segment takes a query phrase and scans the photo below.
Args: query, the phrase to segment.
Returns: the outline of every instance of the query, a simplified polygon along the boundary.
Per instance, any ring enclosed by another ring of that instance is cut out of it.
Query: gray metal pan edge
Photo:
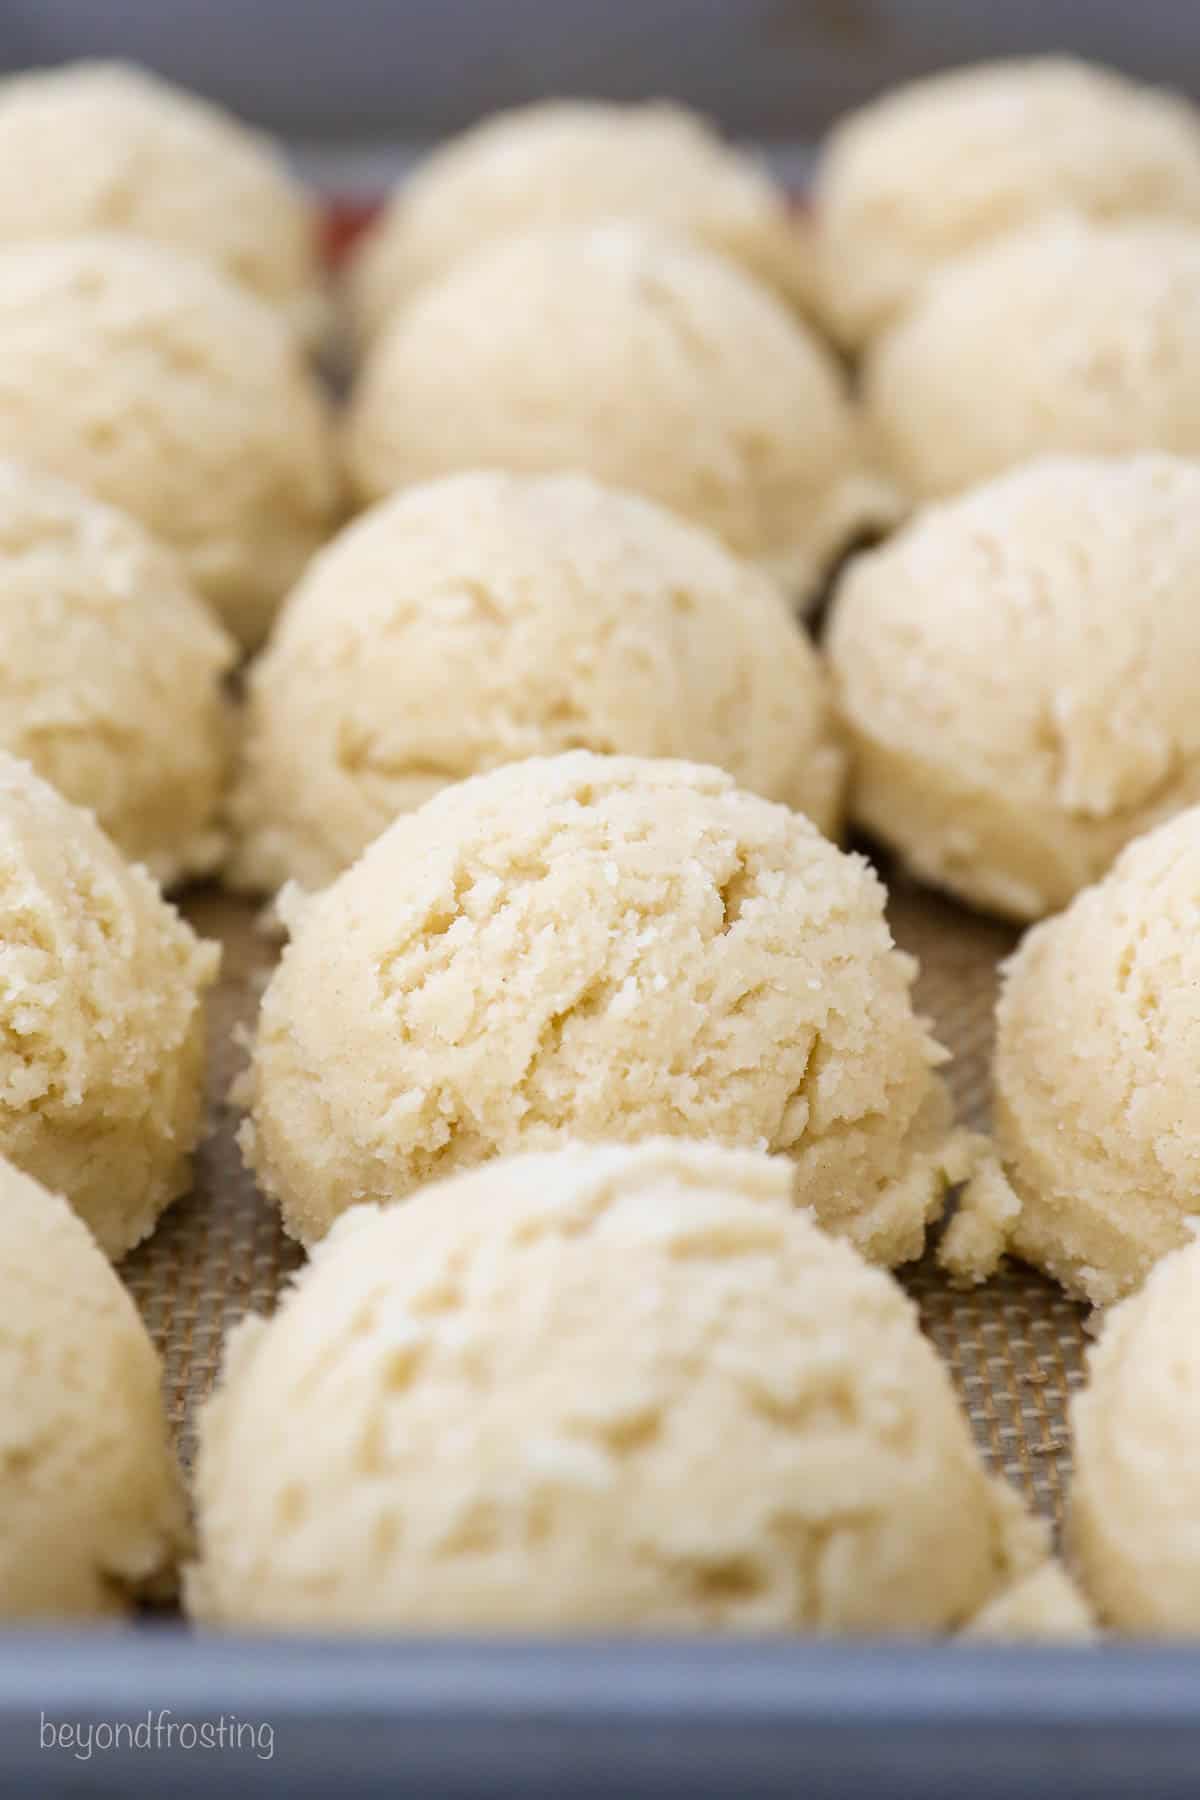
[[[0,1636],[0,1792],[143,1794],[282,1791],[302,1797],[408,1795],[425,1800],[525,1794],[541,1800],[633,1800],[637,1796],[733,1797],[854,1795],[856,1800],[998,1800],[1016,1795],[1095,1800],[1137,1792],[1141,1800],[1193,1800],[1200,1791],[1200,1650],[1126,1647],[1086,1651],[914,1645],[649,1641],[344,1643],[204,1638],[153,1628],[134,1632]],[[161,1717],[179,1727],[231,1719],[270,1729],[271,1757],[249,1743],[241,1750],[132,1747],[127,1734],[139,1724],[146,1738]],[[93,1729],[88,1749],[45,1741],[66,1722]],[[98,1749],[95,1726],[126,1724],[123,1747]]]

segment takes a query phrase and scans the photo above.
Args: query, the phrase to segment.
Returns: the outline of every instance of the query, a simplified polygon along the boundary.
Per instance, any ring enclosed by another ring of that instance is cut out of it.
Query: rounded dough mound
[[[1007,1232],[1017,1252],[1096,1305],[1107,1305],[1137,1287],[1157,1259],[1189,1239],[1200,1208],[1200,1131],[1194,1101],[1200,1042],[1200,809],[1192,808],[1128,847],[1104,881],[1078,895],[1067,911],[1031,930],[1007,968],[999,1006],[994,1082],[996,1147],[1017,1204]]]
[[[877,340],[865,367],[864,404],[878,455],[901,489],[920,500],[951,494],[1040,454],[1053,452],[1116,456],[1150,449],[1200,456],[1200,231],[1180,225],[1128,224],[1093,226],[1067,221],[1005,239],[949,267],[929,284],[922,299],[897,326]]]
[[[788,213],[786,198],[756,161],[722,141],[704,120],[675,105],[552,101],[494,115],[433,154],[397,192],[351,266],[350,297],[357,333],[364,342],[376,337],[398,305],[482,246],[539,229],[623,218],[644,220],[675,230],[728,257],[791,299],[804,291],[804,241]]]
[[[288,315],[309,337],[317,330],[327,310],[320,298],[316,214],[271,142],[221,110],[142,71],[121,64],[86,62],[19,75],[0,82],[0,244],[115,230],[163,243],[206,261]]]
[[[346,875],[298,909],[291,942],[264,998],[249,1080],[253,1122],[245,1148],[292,1234],[311,1244],[354,1201],[395,1199],[428,1180],[518,1149],[551,1147],[568,1137],[633,1141],[656,1132],[781,1151],[794,1158],[817,1216],[882,1262],[918,1256],[927,1222],[939,1213],[953,1149],[947,1095],[933,1068],[945,1058],[909,1002],[915,964],[895,949],[883,914],[885,892],[865,863],[834,848],[808,820],[741,790],[715,768],[578,753],[508,766],[452,787],[393,824]]]
[[[222,1384],[201,1418],[197,1491],[202,1557],[187,1581],[191,1610],[212,1624],[304,1627],[944,1630],[966,1622],[1016,1571],[1045,1557],[1045,1540],[1008,1492],[986,1477],[946,1373],[897,1285],[793,1209],[789,1167],[757,1155],[660,1140],[629,1149],[579,1146],[513,1158],[425,1190],[405,1207],[356,1209],[321,1248],[272,1321],[244,1321],[228,1343]]]
[[[228,724],[221,680],[235,658],[235,647],[189,588],[172,558],[127,517],[50,476],[0,459],[0,746],[28,762],[70,800],[95,812],[102,827],[129,859],[144,862],[164,886],[214,869],[225,844],[215,824],[227,759]]]
[[[331,882],[398,814],[412,810],[448,783],[508,762],[578,747],[650,756],[688,756],[727,768],[744,786],[807,812],[823,831],[838,825],[844,760],[835,742],[823,668],[771,583],[704,533],[640,498],[601,488],[586,478],[465,474],[395,495],[352,526],[317,559],[288,604],[251,678],[244,760],[233,816],[243,835],[234,875],[244,886],[272,890],[291,878],[312,889]]]
[[[347,443],[351,475],[364,501],[439,475],[490,466],[529,474],[576,470],[651,498],[715,532],[730,548],[765,565],[798,599],[810,595],[827,563],[864,524],[891,516],[892,496],[862,471],[855,419],[833,358],[773,296],[720,257],[631,224],[606,225],[525,236],[481,253],[426,289],[398,313],[369,356],[351,400]]]
[[[87,1230],[64,1202],[0,1159],[0,1615],[9,1621],[119,1613],[137,1597],[171,1590],[176,1562],[187,1542],[186,1512],[163,1407],[160,1361],[134,1305]]]
[[[1200,1541],[1195,1523],[1200,1515],[1200,1337],[1195,1326],[1200,1310],[1200,1245],[1192,1243],[1165,1258],[1152,1272],[1142,1289],[1107,1316],[1099,1343],[1090,1353],[1088,1387],[1075,1398],[1072,1409],[1074,1471],[1068,1539],[1083,1581],[1103,1620],[1116,1629],[1142,1633],[1200,1635]]]
[[[1151,455],[1120,460],[1050,460],[1034,463],[925,514],[886,546],[855,561],[841,583],[828,640],[841,708],[854,736],[854,816],[899,852],[918,875],[988,909],[1028,920],[1065,906],[1077,890],[1103,875],[1125,842],[1200,798],[1200,719],[1190,673],[1200,662],[1200,464]]]
[[[147,1235],[166,1206],[190,1186],[189,1157],[201,1131],[204,1042],[204,991],[215,981],[219,960],[218,946],[199,942],[143,869],[126,863],[88,814],[72,806],[21,762],[0,754],[0,1153],[70,1201],[114,1260]]]
[[[332,522],[337,490],[324,400],[292,332],[268,308],[209,267],[161,246],[118,236],[93,236],[0,249],[0,452],[40,465],[130,513],[179,555],[189,577],[245,645],[261,640],[275,609]]]
[[[1117,73],[1059,56],[979,65],[946,72],[906,85],[847,117],[833,132],[820,162],[816,183],[816,282],[823,312],[842,342],[859,347],[899,316],[942,265],[1005,234],[1067,211],[1103,221],[1155,216],[1200,222],[1200,129],[1194,109],[1174,95],[1136,85]]]

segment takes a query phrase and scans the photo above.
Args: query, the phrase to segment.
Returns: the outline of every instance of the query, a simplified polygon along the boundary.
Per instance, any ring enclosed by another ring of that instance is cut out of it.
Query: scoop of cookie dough
[[[1200,1213],[1200,1125],[1192,1102],[1200,1027],[1200,940],[1196,928],[1200,888],[1200,809],[1192,808],[1127,848],[1104,881],[1080,893],[1064,913],[1032,929],[1007,967],[998,1008],[994,1084],[995,1162],[981,1164],[942,1251],[951,1268],[977,1279],[988,1274],[1006,1244],[1093,1305],[1106,1306],[1139,1286],[1157,1259],[1189,1240]]]
[[[270,309],[212,269],[168,248],[130,238],[98,235],[0,249],[0,453],[40,465],[130,513],[178,554],[188,576],[245,645],[263,636],[274,610],[331,523],[337,493],[325,404],[293,332]]]
[[[1141,86],[1114,72],[1060,56],[989,63],[943,72],[904,86],[849,115],[835,128],[821,157],[815,185],[815,283],[826,318],[844,343],[859,347],[904,311],[931,275],[957,256],[1058,213],[1072,212],[1101,221],[1156,216],[1200,222],[1200,124],[1192,107],[1173,95]]]
[[[401,812],[410,811],[447,783],[510,761],[572,748],[694,758],[727,767],[744,786],[804,810],[826,832],[838,824],[844,760],[835,739],[823,668],[770,582],[703,532],[642,499],[600,487],[586,477],[467,474],[405,491],[361,518],[317,559],[290,601],[251,677],[244,757],[233,813],[242,836],[234,874],[243,885],[272,891],[289,878],[310,889],[328,884]]]
[[[1010,236],[946,267],[898,324],[875,341],[864,372],[864,406],[878,459],[902,491],[919,500],[952,494],[1043,453],[1115,456],[1153,449],[1200,457],[1200,230],[1183,224],[1127,222],[1106,225],[1069,220]]]
[[[1068,1539],[1082,1578],[1104,1621],[1117,1629],[1140,1633],[1200,1636],[1200,1544],[1195,1523],[1200,1515],[1200,1340],[1195,1325],[1200,1312],[1200,1244],[1193,1242],[1159,1262],[1140,1291],[1109,1314],[1089,1361],[1089,1381],[1072,1406],[1074,1469]]]
[[[0,746],[27,761],[69,799],[90,809],[127,858],[142,861],[165,886],[214,869],[225,842],[215,825],[227,758],[228,723],[221,680],[235,658],[235,647],[191,589],[173,559],[130,518],[39,471],[0,459]]]
[[[397,191],[355,259],[348,290],[357,333],[363,342],[375,337],[398,305],[482,246],[536,229],[621,218],[642,219],[671,228],[734,260],[789,298],[805,290],[803,240],[789,216],[785,197],[755,160],[722,141],[704,120],[675,105],[654,102],[632,105],[557,99],[494,115],[433,153]]]
[[[197,1490],[201,1553],[187,1585],[192,1612],[211,1624],[362,1629],[952,1630],[1047,1555],[1044,1534],[982,1467],[944,1367],[919,1331],[915,1310],[892,1279],[822,1233],[794,1202],[809,1197],[798,1171],[762,1156],[660,1139],[631,1148],[574,1146],[505,1160],[425,1189],[404,1207],[355,1209],[322,1245],[271,1323],[251,1318],[229,1340],[221,1386],[201,1418]]]
[[[426,287],[396,315],[366,361],[351,402],[347,441],[350,475],[363,501],[442,474],[485,467],[536,474],[572,470],[650,497],[715,532],[730,548],[765,565],[798,600],[810,596],[828,562],[864,526],[892,517],[894,496],[866,473],[845,385],[831,355],[779,301],[724,258],[640,226],[621,222],[528,235],[485,250]]]
[[[315,214],[298,182],[291,177],[272,142],[215,106],[133,67],[117,63],[84,62],[31,72],[0,81],[0,244],[113,230],[161,242],[205,260],[286,314],[310,336],[322,321]]]
[[[1048,1559],[1004,1589],[972,1620],[964,1634],[966,1638],[985,1641],[1059,1643],[1081,1645],[1097,1641],[1098,1631],[1092,1610],[1073,1577],[1057,1560]]]
[[[142,868],[127,864],[87,813],[71,805],[24,764],[0,752],[0,1153],[70,1201],[114,1260],[147,1235],[166,1206],[190,1186],[189,1158],[201,1131],[205,992],[217,976],[218,947],[198,941]]]
[[[134,1305],[84,1225],[63,1201],[0,1158],[0,1615],[10,1621],[120,1613],[133,1599],[171,1588],[175,1564],[187,1541],[186,1512],[161,1397],[161,1363]]]
[[[838,593],[829,640],[842,714],[850,724],[855,753],[854,816],[902,855],[918,875],[986,908],[1028,920],[1065,906],[1075,892],[1103,874],[1126,841],[1200,798],[1200,721],[1190,672],[1200,663],[1200,463],[1148,454],[1128,459],[1052,459],[1036,462],[927,512],[889,543],[852,563]]]
[[[864,861],[835,849],[807,819],[743,791],[715,768],[579,753],[507,766],[450,788],[393,824],[337,883],[289,913],[294,935],[264,999],[249,1079],[253,1123],[245,1147],[290,1232],[311,1244],[354,1201],[396,1199],[426,1181],[516,1149],[551,1147],[569,1137],[630,1141],[661,1132],[781,1151],[794,1159],[817,1217],[884,1263],[917,1256],[958,1156],[945,1089],[933,1069],[945,1058],[909,1001],[915,965],[895,949],[883,914],[885,892]]]

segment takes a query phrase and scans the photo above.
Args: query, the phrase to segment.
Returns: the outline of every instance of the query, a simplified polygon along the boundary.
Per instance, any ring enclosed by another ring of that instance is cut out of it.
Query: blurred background
[[[1065,49],[1195,92],[1200,88],[1200,4],[1192,0],[490,0],[0,0],[0,67],[11,69],[92,54],[134,58],[316,151],[359,158],[367,170],[373,145],[424,143],[494,108],[559,92],[631,99],[668,93],[711,113],[731,132],[791,147],[814,141],[837,113],[908,76],[987,56]]]

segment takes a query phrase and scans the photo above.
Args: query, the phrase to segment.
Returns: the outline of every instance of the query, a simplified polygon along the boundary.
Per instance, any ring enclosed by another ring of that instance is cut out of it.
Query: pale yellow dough
[[[983,1469],[944,1366],[920,1334],[915,1309],[892,1279],[823,1234],[795,1204],[807,1190],[786,1162],[661,1139],[632,1148],[574,1146],[502,1161],[424,1190],[404,1207],[358,1209],[341,1221],[273,1318],[243,1322],[228,1341],[222,1384],[202,1414],[196,1491],[201,1555],[186,1584],[192,1614],[212,1625],[360,1630],[628,1629],[856,1632],[953,1629],[1047,1558],[1046,1534]]]
[[[1192,808],[1127,848],[1104,881],[1080,893],[1064,913],[1032,929],[1006,968],[998,1009],[994,1086],[995,1160],[981,1162],[943,1252],[954,1272],[975,1280],[988,1276],[1006,1244],[1092,1304],[1104,1307],[1139,1287],[1158,1258],[1188,1241],[1200,1215],[1200,1136],[1192,1103],[1200,1044],[1200,808]]]
[[[145,863],[164,886],[213,870],[224,852],[224,838],[216,826],[230,738],[222,680],[235,658],[235,646],[190,588],[173,558],[128,517],[25,465],[0,460],[0,746],[29,763],[69,799],[90,809],[127,858]]]
[[[233,875],[241,885],[272,892],[289,878],[310,889],[328,884],[400,813],[412,810],[449,782],[524,757],[578,747],[643,755],[686,756],[728,768],[743,786],[804,810],[827,833],[838,827],[845,760],[835,738],[824,669],[770,582],[711,538],[641,498],[601,488],[587,477],[466,474],[406,491],[365,514],[319,557],[287,604],[266,653],[251,673],[244,754],[233,810],[241,840]]]
[[[987,63],[943,72],[898,88],[840,121],[821,156],[814,188],[816,285],[825,318],[845,344],[861,346],[904,311],[943,265],[1008,233],[1068,211],[1103,221],[1159,216],[1200,223],[1200,123],[1193,108],[1175,95],[1137,85],[1115,72],[1060,56]]]
[[[95,231],[120,231],[170,245],[210,264],[280,310],[310,339],[323,324],[328,310],[320,295],[317,214],[271,141],[216,107],[137,68],[112,62],[81,62],[17,75],[0,82],[0,243],[67,237]]]
[[[294,935],[264,999],[248,1082],[253,1121],[245,1146],[265,1189],[279,1201],[288,1231],[311,1244],[355,1201],[396,1199],[426,1181],[518,1149],[552,1147],[568,1137],[630,1141],[658,1132],[780,1151],[792,1156],[817,1217],[883,1263],[918,1256],[959,1152],[944,1086],[934,1071],[945,1055],[910,1007],[915,964],[894,948],[884,916],[884,890],[864,861],[835,849],[805,818],[742,791],[712,767],[576,753],[508,766],[449,788],[387,829],[351,870],[312,901],[287,907]]]
[[[841,710],[851,730],[854,754],[853,816],[902,855],[918,875],[979,906],[1025,920],[1062,908],[1080,888],[1102,876],[1126,842],[1200,798],[1200,715],[1191,674],[1200,664],[1200,464],[1158,454],[1122,459],[1049,459],[1033,463],[919,516],[904,532],[851,565],[838,590],[828,642]]]
[[[137,1597],[169,1591],[188,1538],[183,1493],[170,1443],[161,1390],[161,1364],[135,1306],[85,1227],[63,1201],[0,1158],[0,1616],[7,1620],[62,1619],[120,1613]]]
[[[218,946],[199,942],[143,869],[127,864],[87,813],[72,806],[22,763],[0,754],[0,1153],[70,1201],[114,1260],[148,1234],[165,1207],[190,1186],[190,1154],[201,1131],[204,1048],[204,992],[217,977]]]
[[[129,237],[96,235],[0,249],[0,453],[38,464],[128,512],[178,554],[188,576],[244,645],[263,637],[275,608],[333,522],[337,488],[325,401],[294,335],[273,311],[211,268],[168,248]]]
[[[1072,1576],[1056,1560],[1048,1559],[1001,1593],[974,1618],[964,1636],[975,1640],[1006,1642],[1043,1642],[1081,1645],[1095,1642],[1099,1636],[1093,1612]]]
[[[1072,1410],[1074,1470],[1067,1542],[1087,1589],[1105,1623],[1129,1633],[1200,1636],[1200,1333],[1200,1245],[1193,1242],[1159,1262],[1142,1289],[1107,1316],[1099,1343],[1090,1354],[1088,1386],[1075,1399]]]
[[[348,294],[357,338],[364,343],[376,337],[399,305],[481,247],[536,229],[621,218],[640,219],[673,229],[740,264],[790,300],[808,291],[806,240],[789,215],[786,197],[756,160],[722,141],[705,120],[675,105],[660,103],[629,105],[556,99],[493,115],[433,153],[395,193],[353,261]]]
[[[485,250],[426,287],[392,321],[369,355],[352,396],[345,444],[352,483],[363,502],[438,475],[491,466],[524,473],[579,472],[647,496],[715,532],[729,547],[766,567],[798,602],[811,597],[826,566],[859,530],[893,517],[896,497],[865,469],[857,425],[841,375],[829,351],[771,294],[721,257],[637,224],[616,223],[528,235]]]
[[[1200,457],[1200,228],[1177,223],[1126,222],[1108,225],[1062,220],[1000,240],[950,265],[929,282],[912,310],[874,343],[864,368],[863,404],[877,459],[902,491],[919,501],[952,494],[1044,453],[1118,456],[1150,449]]]

